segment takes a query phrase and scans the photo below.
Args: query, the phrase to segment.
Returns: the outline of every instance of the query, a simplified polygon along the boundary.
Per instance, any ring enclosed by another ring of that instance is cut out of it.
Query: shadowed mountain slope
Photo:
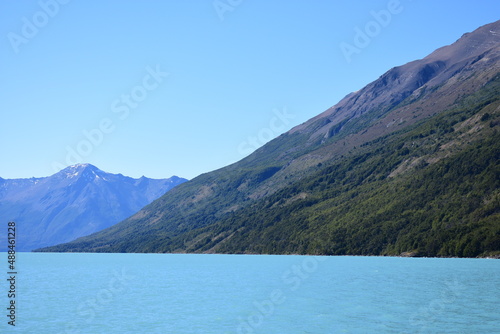
[[[25,251],[69,241],[101,230],[119,222],[153,201],[175,186],[187,180],[176,177],[157,180],[144,177],[135,179],[118,174],[107,173],[90,164],[81,164],[68,167],[57,173],[48,177],[25,179],[0,179],[0,221],[17,221],[17,249]],[[6,230],[0,233],[0,244],[6,245]]]

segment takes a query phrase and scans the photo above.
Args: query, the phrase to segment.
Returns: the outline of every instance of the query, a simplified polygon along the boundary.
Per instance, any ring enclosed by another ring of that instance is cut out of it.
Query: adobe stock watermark
[[[418,333],[427,333],[433,329],[433,323],[439,321],[446,309],[448,305],[454,303],[461,296],[462,292],[466,290],[466,287],[455,278],[453,282],[449,281],[445,283],[446,287],[441,293],[440,297],[433,300],[425,307],[418,308],[418,311],[412,314],[409,319],[410,326],[420,327]]]
[[[158,88],[163,81],[169,74],[161,70],[158,64],[154,69],[150,66],[145,67],[146,73],[139,84],[132,87],[128,94],[123,94],[112,102],[110,107],[111,111],[119,120],[123,121],[128,118],[132,110],[137,109],[142,101],[148,97],[149,93]],[[113,132],[116,127],[116,120],[110,117],[104,117],[99,122],[95,128],[89,130],[85,129],[82,132],[83,138],[76,143],[73,147],[66,145],[66,152],[65,165],[55,160],[52,164],[53,171],[57,172],[69,165],[81,163],[94,151],[94,149],[102,144],[106,136]]]
[[[269,126],[260,130],[256,136],[250,136],[244,141],[238,145],[238,153],[242,155],[246,156],[250,154],[255,150],[285,131],[290,122],[290,120],[295,118],[295,115],[287,112],[287,110],[285,107],[281,110],[275,109],[273,111],[274,116],[269,120]]]
[[[243,0],[214,0],[212,4],[220,20],[223,21],[226,13],[234,11],[236,8],[242,4]]]
[[[43,29],[59,12],[62,5],[68,4],[71,0],[40,0],[38,3],[40,10],[36,11],[30,18],[22,17],[22,25],[20,33],[10,32],[6,35],[14,52],[18,55],[21,46],[26,44],[35,37],[37,36],[41,29]]]
[[[95,293],[92,297],[87,299],[79,304],[76,309],[76,314],[78,317],[72,322],[66,325],[64,334],[77,334],[82,333],[81,329],[85,329],[85,333],[87,325],[93,322],[98,314],[104,310],[106,305],[110,304],[115,299],[117,295],[122,294],[126,291],[130,284],[130,282],[137,278],[133,275],[129,275],[123,267],[121,272],[115,270],[112,276],[105,286]]]
[[[370,14],[373,20],[368,21],[361,29],[358,25],[354,27],[354,37],[351,43],[341,42],[339,46],[345,59],[346,59],[347,63],[351,63],[354,54],[360,54],[362,50],[369,46],[373,39],[380,35],[383,29],[389,26],[394,16],[403,12],[404,8],[400,0],[390,0],[387,4],[386,8],[378,11],[372,10]]]
[[[288,288],[284,289],[275,289],[269,293],[269,297],[261,301],[256,300],[253,302],[254,310],[246,318],[238,317],[238,325],[236,329],[236,334],[251,334],[264,324],[265,320],[271,317],[275,312],[278,306],[282,304],[286,301],[286,291],[295,291],[299,289],[303,282],[309,278],[314,273],[318,270],[319,263],[327,260],[326,256],[305,256],[301,263],[292,265],[289,269],[283,272],[281,278],[282,283]]]

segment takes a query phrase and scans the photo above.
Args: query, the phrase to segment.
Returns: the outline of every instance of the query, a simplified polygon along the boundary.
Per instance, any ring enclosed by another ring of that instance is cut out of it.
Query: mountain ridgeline
[[[153,201],[175,186],[188,180],[174,176],[168,179],[151,179],[144,177],[135,179],[118,174],[107,173],[90,164],[79,164],[68,167],[53,175],[48,177],[24,179],[0,179],[0,220],[5,221],[15,220],[18,226],[17,249],[23,251],[28,251],[36,248],[59,244],[96,232],[119,222]],[[7,230],[0,232],[0,244],[7,245]]]
[[[350,94],[333,107],[276,138],[239,162],[200,176],[177,187],[124,221],[102,231],[66,244],[45,248],[40,251],[99,252],[152,252],[362,255],[391,255],[472,257],[500,255],[500,20],[464,35],[453,44],[439,49],[425,58],[392,69],[359,91]]]

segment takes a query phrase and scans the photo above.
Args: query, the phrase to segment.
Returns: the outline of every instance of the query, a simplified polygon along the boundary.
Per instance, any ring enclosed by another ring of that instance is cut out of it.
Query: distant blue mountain
[[[90,164],[79,164],[68,167],[53,175],[48,177],[24,179],[0,179],[0,225],[0,239],[1,251],[5,250],[7,235],[7,222],[15,220],[17,228],[16,238],[18,251],[25,251],[70,241],[82,236],[88,235],[111,226],[130,216],[171,189],[187,180],[176,176],[166,179],[152,179],[144,177],[136,179],[117,174],[107,173]]]

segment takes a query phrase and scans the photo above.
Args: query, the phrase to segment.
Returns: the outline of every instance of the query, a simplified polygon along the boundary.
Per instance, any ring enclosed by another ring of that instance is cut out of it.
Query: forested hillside
[[[500,254],[500,172],[499,168],[500,80],[500,33],[500,20],[464,35],[457,42],[437,50],[425,58],[391,69],[369,85],[351,94],[321,114],[281,135],[239,162],[200,176],[177,187],[126,220],[103,231],[67,244],[46,248],[41,251],[104,252],[175,252],[305,254],[342,254],[476,257]]]

